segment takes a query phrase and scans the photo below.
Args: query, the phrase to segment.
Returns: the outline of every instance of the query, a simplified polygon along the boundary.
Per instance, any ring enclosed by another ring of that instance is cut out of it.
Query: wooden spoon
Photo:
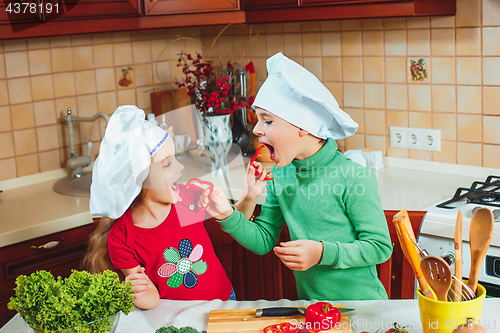
[[[423,274],[426,280],[440,301],[447,301],[447,295],[452,283],[452,276],[451,269],[447,263],[441,258],[436,256],[429,255],[425,257],[421,260],[420,266]]]
[[[475,212],[470,222],[469,235],[469,239],[471,255],[471,265],[468,283],[468,285],[475,294],[477,288],[479,271],[491,240],[494,226],[494,217],[492,212],[487,208],[481,208]]]
[[[454,240],[455,258],[455,276],[460,282],[462,279],[462,221],[463,217],[461,212],[459,209],[457,216],[456,223]],[[455,283],[453,288],[456,296],[461,302],[462,292],[462,287],[461,283]]]

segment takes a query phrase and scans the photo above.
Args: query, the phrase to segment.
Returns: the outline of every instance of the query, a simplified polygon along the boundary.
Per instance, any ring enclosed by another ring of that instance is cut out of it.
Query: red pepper
[[[339,309],[326,302],[319,302],[308,306],[305,316],[306,327],[307,329],[320,330],[329,330],[333,328],[336,324],[340,322],[341,316]]]
[[[251,158],[250,163],[254,168],[255,170],[255,175],[258,179],[262,174],[262,173],[258,171],[258,166],[255,162],[255,161],[260,154],[260,151],[265,147],[267,147],[264,145],[262,145],[258,147],[253,157]],[[264,179],[265,180],[273,180],[272,173],[268,173]]]
[[[298,328],[294,329],[292,329],[291,324],[288,322],[284,322],[286,323],[282,323],[268,326],[263,329],[263,332],[266,333],[296,333],[298,332]]]
[[[189,188],[190,185],[195,185],[200,187],[204,189],[205,191],[208,187],[210,190],[209,194],[212,192],[214,187],[212,183],[207,181],[203,181],[197,178],[193,178],[186,183],[186,188]]]

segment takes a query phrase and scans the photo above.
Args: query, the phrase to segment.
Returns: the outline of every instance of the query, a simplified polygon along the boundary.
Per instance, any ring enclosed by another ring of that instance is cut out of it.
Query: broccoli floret
[[[178,332],[181,333],[199,333],[198,330],[197,330],[192,327],[184,327],[180,328]]]
[[[157,329],[155,333],[178,333],[181,331],[174,326],[170,326],[168,327],[161,327],[158,329]]]

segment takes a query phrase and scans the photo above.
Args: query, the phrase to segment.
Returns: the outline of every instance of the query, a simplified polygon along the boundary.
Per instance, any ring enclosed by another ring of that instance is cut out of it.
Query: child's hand
[[[200,197],[198,204],[199,208],[206,209],[211,216],[219,220],[224,220],[232,214],[233,210],[229,202],[222,189],[218,186],[214,186],[213,190],[206,189]]]
[[[132,287],[135,293],[134,295],[134,299],[137,299],[145,295],[146,291],[148,288],[149,281],[150,281],[148,276],[144,273],[145,269],[144,267],[140,267],[138,271],[136,273],[132,273],[126,276],[125,278],[125,282],[131,281]]]
[[[244,188],[244,193],[252,197],[258,197],[262,192],[266,185],[267,180],[265,180],[266,176],[268,175],[267,171],[263,168],[261,164],[257,162],[252,163],[254,164],[250,163],[249,162],[246,174]],[[260,174],[260,177],[256,177],[256,174]]]
[[[281,242],[280,245],[273,248],[274,252],[286,266],[292,270],[304,271],[317,264],[320,262],[323,254],[323,244],[320,242],[309,240],[295,240],[297,241]]]

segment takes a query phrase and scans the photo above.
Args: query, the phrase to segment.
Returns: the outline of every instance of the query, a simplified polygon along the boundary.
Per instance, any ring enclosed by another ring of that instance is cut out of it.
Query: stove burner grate
[[[457,189],[453,198],[445,202],[439,204],[436,206],[440,208],[451,209],[456,208],[456,205],[450,205],[459,201],[466,201],[466,203],[473,203],[487,205],[496,207],[500,207],[500,177],[489,175],[485,182],[474,182],[470,188],[459,188]]]

